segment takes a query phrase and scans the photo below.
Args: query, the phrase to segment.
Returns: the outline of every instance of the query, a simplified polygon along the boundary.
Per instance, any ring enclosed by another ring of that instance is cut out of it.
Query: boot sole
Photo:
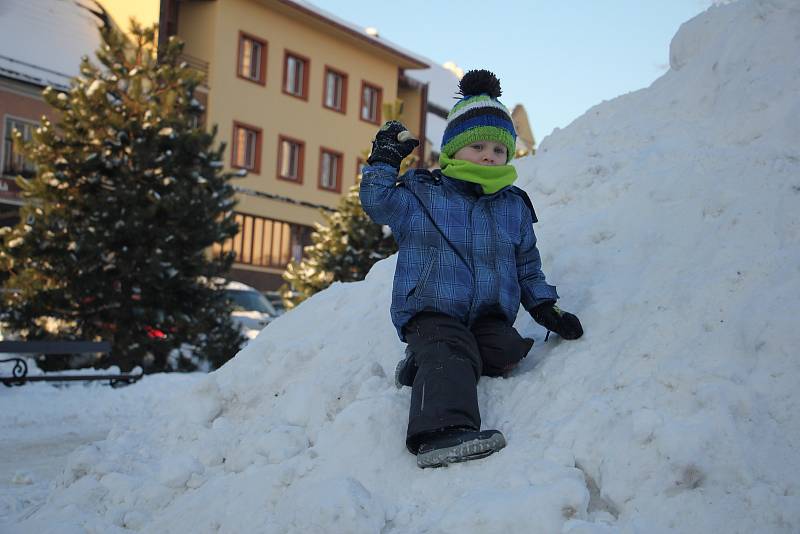
[[[506,446],[506,441],[502,434],[496,434],[487,439],[476,439],[456,445],[423,453],[417,454],[417,463],[420,468],[427,468],[444,467],[451,463],[456,463],[479,459],[486,457],[500,450]]]

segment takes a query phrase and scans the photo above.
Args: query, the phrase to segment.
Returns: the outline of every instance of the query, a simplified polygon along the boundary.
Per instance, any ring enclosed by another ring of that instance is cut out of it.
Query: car
[[[282,295],[280,291],[264,291],[263,294],[267,299],[273,306],[279,315],[281,315],[286,312],[285,306]]]
[[[248,339],[254,339],[260,331],[276,318],[279,314],[269,300],[256,289],[241,282],[229,281],[224,288],[225,295],[232,304],[232,311],[231,315],[234,322]]]

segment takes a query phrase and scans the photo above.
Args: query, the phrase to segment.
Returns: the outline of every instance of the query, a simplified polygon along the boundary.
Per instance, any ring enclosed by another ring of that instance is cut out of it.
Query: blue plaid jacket
[[[548,284],[541,269],[541,261],[532,225],[537,219],[526,193],[512,185],[490,195],[484,195],[479,185],[447,177],[439,171],[411,170],[398,179],[398,172],[388,164],[364,166],[360,188],[360,198],[364,210],[376,223],[389,225],[399,246],[392,296],[391,317],[401,339],[405,341],[403,326],[420,311],[436,311],[452,316],[469,326],[480,316],[491,313],[503,315],[509,325],[513,324],[521,302],[527,311],[541,302],[558,299],[556,288]]]

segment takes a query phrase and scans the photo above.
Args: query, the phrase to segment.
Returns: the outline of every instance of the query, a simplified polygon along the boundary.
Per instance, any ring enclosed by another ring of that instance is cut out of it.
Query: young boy
[[[399,163],[419,145],[400,122],[389,121],[377,132],[360,187],[361,206],[376,223],[390,225],[399,247],[390,313],[401,340],[407,343],[407,356],[397,367],[396,378],[399,384],[413,386],[406,443],[422,468],[485,457],[505,446],[505,439],[498,430],[481,430],[476,386],[481,375],[501,376],[509,372],[530,351],[534,340],[524,338],[512,327],[521,303],[537,322],[566,339],[577,339],[584,333],[577,317],[556,308],[557,290],[546,282],[532,226],[537,220],[527,193],[512,185],[517,176],[515,168],[507,163],[514,156],[516,135],[508,109],[497,99],[501,94],[500,83],[491,71],[469,71],[458,84],[462,96],[449,113],[441,147],[440,170],[412,170],[398,179]]]

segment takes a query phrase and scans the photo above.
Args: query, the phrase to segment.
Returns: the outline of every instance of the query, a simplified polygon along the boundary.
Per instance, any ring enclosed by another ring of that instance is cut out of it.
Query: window
[[[303,179],[304,143],[298,140],[283,136],[279,136],[278,175],[279,178],[302,183]]]
[[[23,141],[31,141],[33,130],[38,126],[34,123],[12,118],[7,118],[5,122],[5,134],[3,148],[3,157],[2,174],[7,175],[22,175],[29,178],[35,174],[35,166],[30,160],[26,159],[21,151],[19,146],[15,146],[13,134],[15,130],[21,132]]]
[[[326,66],[325,79],[325,85],[323,99],[323,103],[324,107],[343,113],[346,113],[346,100],[347,76]]]
[[[218,255],[225,252],[233,251],[236,256],[235,262],[250,265],[284,269],[290,260],[301,261],[304,247],[311,244],[311,238],[312,228],[305,226],[237,212],[234,217],[239,225],[239,232],[234,238],[228,239],[221,245],[214,245],[214,252]]]
[[[382,93],[381,89],[375,86],[363,82],[362,87],[360,114],[361,119],[372,123],[379,124],[380,120],[381,93]]]
[[[307,100],[309,60],[306,58],[291,52],[287,51],[285,56],[284,73],[284,92],[291,95]]]
[[[341,192],[341,181],[343,154],[323,148],[321,149],[320,166],[319,187],[322,189],[337,192]]]
[[[267,42],[253,36],[240,32],[239,37],[238,64],[237,73],[239,77],[264,85],[265,85],[267,48]]]
[[[256,173],[260,173],[260,159],[262,130],[258,128],[240,123],[234,122],[233,132],[232,155],[232,166],[238,168],[246,169]]]

